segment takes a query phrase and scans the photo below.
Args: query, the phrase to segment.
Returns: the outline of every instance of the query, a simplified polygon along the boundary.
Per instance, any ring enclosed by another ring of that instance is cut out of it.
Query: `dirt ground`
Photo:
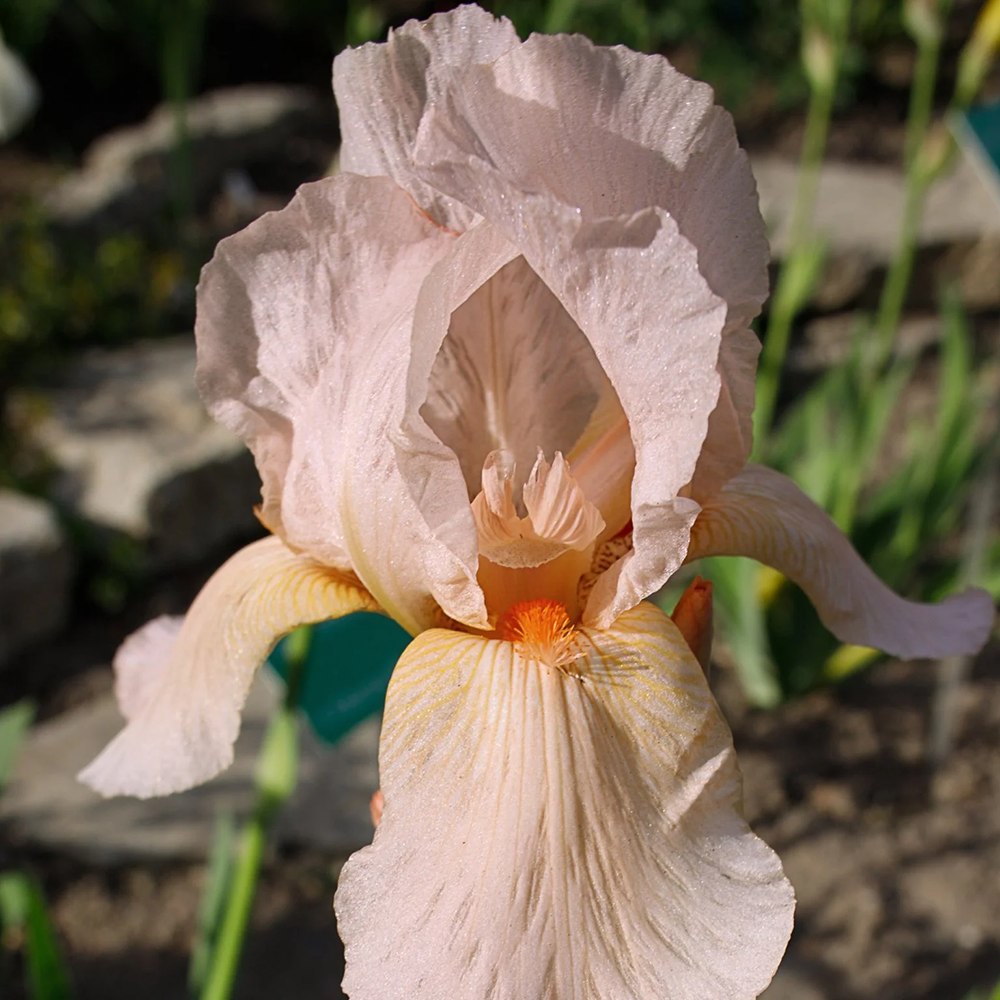
[[[933,769],[925,760],[937,674],[930,664],[885,664],[833,691],[819,692],[771,713],[749,712],[732,677],[720,669],[713,680],[733,727],[744,770],[746,807],[754,827],[781,855],[799,898],[796,928],[784,965],[766,1000],[964,1000],[974,988],[993,987],[1000,975],[1000,674],[996,647],[979,659],[960,699],[955,747],[943,765]],[[194,933],[204,870],[187,864],[152,868],[97,869],[63,857],[16,850],[17,862],[31,867],[44,883],[79,1000],[177,1000],[184,997],[188,952]],[[341,859],[299,851],[270,858],[261,885],[237,993],[239,1000],[338,999],[343,960],[330,904]],[[7,972],[17,964],[8,941]]]

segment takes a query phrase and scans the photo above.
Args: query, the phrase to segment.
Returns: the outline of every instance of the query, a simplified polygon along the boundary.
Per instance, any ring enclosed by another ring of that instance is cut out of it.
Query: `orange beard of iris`
[[[576,658],[576,632],[565,605],[557,601],[549,599],[534,599],[513,604],[503,615],[497,628],[501,639],[515,643],[518,653],[524,658],[538,661],[552,667],[563,667]]]

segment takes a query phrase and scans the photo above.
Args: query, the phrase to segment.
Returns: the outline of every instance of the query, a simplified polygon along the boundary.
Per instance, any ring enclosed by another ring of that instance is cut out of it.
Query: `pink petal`
[[[129,794],[144,797],[174,793],[208,780],[232,763],[232,747],[239,729],[240,713],[255,672],[280,636],[300,625],[344,615],[357,610],[378,610],[370,595],[347,577],[294,553],[274,536],[248,545],[223,565],[199,593],[181,627],[159,618],[127,640],[115,662],[119,672],[118,692],[128,725],[79,776],[103,795]],[[148,680],[140,678],[140,656],[147,655]]]
[[[982,590],[970,589],[932,606],[899,598],[874,575],[829,517],[787,478],[767,468],[751,465],[727,484],[721,493],[707,503],[694,526],[688,560],[713,555],[749,556],[781,571],[806,591],[824,624],[843,642],[878,648],[904,659],[977,653],[988,637],[996,614],[990,596]]]
[[[682,562],[690,528],[699,508],[694,501],[677,496],[692,479],[721,387],[716,367],[728,307],[711,291],[699,269],[702,253],[682,236],[670,214],[654,208],[626,217],[594,219],[548,194],[529,194],[498,170],[481,148],[481,137],[455,126],[454,109],[431,109],[425,116],[415,154],[416,164],[438,188],[471,205],[514,243],[590,341],[625,410],[635,448],[636,465],[632,488],[633,551],[594,586],[585,613],[585,623],[601,627],[660,587]],[[534,132],[518,139],[530,144]]]
[[[738,145],[730,115],[713,105],[711,89],[678,73],[662,57],[641,55],[622,48],[603,49],[578,36],[533,36],[521,46],[507,21],[496,22],[476,8],[465,7],[433,17],[425,26],[411,21],[385,46],[368,46],[338,57],[335,82],[344,122],[347,169],[391,175],[425,207],[453,229],[465,228],[487,209],[450,175],[463,160],[488,165],[516,194],[543,193],[591,218],[630,215],[652,206],[669,212],[682,236],[697,249],[698,267],[710,289],[728,305],[718,366],[723,386],[704,447],[693,496],[712,493],[744,465],[749,453],[756,340],[746,329],[767,295],[767,241],[748,160]]]
[[[385,179],[341,176],[302,187],[287,209],[263,217],[242,232],[222,242],[201,280],[198,307],[199,385],[212,415],[245,437],[255,454],[264,484],[263,520],[292,546],[329,565],[354,570],[387,611],[413,632],[434,622],[437,602],[473,618],[482,599],[475,584],[475,536],[466,500],[467,536],[458,556],[435,534],[398,471],[394,442],[402,420],[410,358],[422,339],[414,335],[414,312],[422,286],[436,262],[454,252],[456,241],[427,219],[404,192]],[[491,260],[488,275],[501,265]]]
[[[469,5],[419,21],[410,21],[390,34],[387,44],[369,44],[342,52],[334,61],[334,88],[339,109],[342,140],[340,167],[344,171],[371,176],[389,176],[410,193],[423,208],[448,229],[463,231],[474,221],[474,212],[422,184],[409,167],[413,142],[425,107],[437,90],[439,78],[453,68],[491,61],[520,41],[508,19],[494,18],[478,7]]]
[[[459,457],[470,498],[478,493],[485,456],[500,449],[511,453],[523,475],[532,468],[539,447],[549,456],[558,451],[568,454],[582,434],[602,395],[614,394],[589,342],[552,292],[522,258],[517,256],[476,289],[450,316],[446,335],[435,358],[421,414],[434,432]]]
[[[583,630],[577,660],[559,669],[521,658],[513,644],[440,630],[423,633],[403,655],[390,685],[380,756],[385,809],[373,845],[350,858],[342,873],[335,903],[348,957],[344,989],[355,1000],[437,1000],[449,996],[498,1000],[646,1000],[756,997],[771,978],[790,933],[794,896],[775,855],[750,832],[739,813],[739,777],[727,728],[681,635],[661,611],[642,604],[623,615],[609,632]]]
[[[751,452],[753,439],[752,414],[754,408],[756,367],[761,345],[755,333],[749,327],[724,332],[718,363],[721,385],[718,403],[710,416],[706,438],[688,492],[691,497],[699,502],[716,494],[728,480],[743,468]]]
[[[137,715],[155,693],[169,664],[172,653],[184,621],[184,617],[163,615],[149,622],[126,638],[115,654],[113,665],[115,674],[115,693],[119,708],[126,720],[130,720]]]

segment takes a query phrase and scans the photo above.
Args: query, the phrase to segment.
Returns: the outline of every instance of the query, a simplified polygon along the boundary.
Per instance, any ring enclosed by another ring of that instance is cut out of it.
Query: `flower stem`
[[[927,193],[937,173],[927,162],[929,130],[940,52],[941,38],[949,0],[911,0],[907,12],[920,11],[919,15],[910,12],[907,20],[917,45],[917,58],[909,105],[905,143],[906,186],[903,216],[897,240],[896,251],[891,261],[880,298],[875,326],[875,354],[867,370],[867,378],[874,378],[889,359],[913,270],[918,232]]]
[[[294,790],[297,779],[298,698],[311,637],[311,628],[297,630],[288,640],[288,680],[283,704],[269,725],[259,757],[256,777],[257,799],[253,814],[241,833],[236,864],[226,903],[219,934],[201,1000],[229,1000],[235,982],[269,832],[281,807]]]
[[[785,262],[779,272],[769,315],[758,372],[754,418],[755,455],[759,455],[771,429],[786,355],[795,318],[811,293],[822,262],[823,246],[810,236],[820,176],[836,91],[836,86],[850,19],[851,1],[844,0],[820,6],[803,0],[801,11],[803,24],[802,55],[805,72],[810,84],[810,96]]]

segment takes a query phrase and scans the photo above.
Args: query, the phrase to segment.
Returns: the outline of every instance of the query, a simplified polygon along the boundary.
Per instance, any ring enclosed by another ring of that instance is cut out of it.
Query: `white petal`
[[[421,214],[408,195],[388,180],[343,175],[302,187],[287,209],[263,217],[242,232],[222,242],[200,281],[198,307],[199,386],[212,415],[245,437],[257,459],[264,485],[263,520],[292,546],[331,566],[354,570],[391,616],[413,632],[434,623],[438,603],[462,618],[475,616],[482,599],[475,581],[475,534],[465,497],[462,507],[466,520],[464,541],[437,537],[435,523],[398,470],[395,442],[403,417],[411,355],[426,339],[414,334],[414,314],[420,290],[436,262],[454,252],[456,242]],[[489,275],[505,261],[488,266]]]
[[[755,399],[755,381],[757,361],[761,346],[758,336],[748,327],[724,332],[718,362],[721,385],[719,400],[710,417],[706,437],[688,493],[698,502],[713,495],[744,467],[751,453],[753,439],[752,416]]]
[[[487,65],[472,65],[453,71],[450,84],[441,83],[437,103],[444,111],[429,106],[414,153],[416,174],[484,213],[483,208],[441,177],[456,148],[486,164],[521,194],[547,193],[591,218],[633,214],[653,205],[669,212],[682,236],[697,250],[698,268],[711,290],[726,302],[727,310],[718,370],[723,384],[699,468],[695,498],[714,490],[742,468],[749,456],[757,339],[747,328],[768,294],[768,244],[748,159],[739,147],[730,115],[714,105],[711,89],[676,72],[663,57],[638,54],[623,48],[598,48],[581,36],[534,36]],[[446,129],[451,147],[439,140]],[[435,112],[445,124],[434,125]]]
[[[437,630],[420,635],[403,655],[389,688],[380,758],[384,811],[373,845],[350,858],[341,875],[335,906],[348,957],[344,988],[352,1000],[438,1000],[449,997],[501,1000],[750,1000],[766,986],[783,952],[791,928],[793,897],[776,856],[749,831],[739,812],[739,779],[728,732],[705,684],[700,668],[672,623],[657,609],[645,604],[625,613],[608,632],[584,630],[578,639],[579,659],[559,669],[522,659],[510,643]]]
[[[466,229],[475,219],[474,213],[417,180],[410,168],[412,146],[425,108],[437,89],[439,78],[452,68],[490,61],[520,42],[509,20],[493,17],[474,5],[469,5],[419,21],[410,21],[391,34],[386,44],[369,44],[342,52],[334,61],[334,88],[339,109],[342,140],[340,167],[345,171],[372,176],[389,176],[413,195],[417,202],[441,224],[457,232]]]
[[[303,186],[285,209],[267,214],[242,231],[220,243],[198,286],[198,385],[212,415],[244,437],[255,454],[263,481],[265,521],[294,545],[331,564],[345,565],[343,528],[337,486],[343,453],[341,428],[349,384],[401,310],[411,309],[424,274],[450,243],[413,206],[405,194],[388,181],[339,176]]]
[[[971,589],[933,605],[907,601],[896,595],[875,576],[830,518],[786,477],[764,467],[749,466],[705,506],[692,531],[689,560],[711,555],[749,556],[781,571],[805,590],[823,622],[841,641],[880,649],[904,658],[929,657],[975,653],[985,644],[996,614],[990,596],[982,590]]]
[[[120,711],[127,721],[137,715],[155,693],[170,662],[171,656],[184,621],[184,617],[163,615],[149,622],[126,638],[115,654],[113,665],[115,676],[115,695]]]
[[[700,251],[683,237],[671,216],[661,209],[649,209],[633,216],[595,219],[550,195],[526,193],[487,160],[478,144],[480,137],[455,128],[445,109],[431,109],[425,116],[415,155],[417,166],[444,191],[469,204],[518,246],[530,266],[553,292],[589,340],[620,401],[628,421],[637,461],[632,486],[633,550],[603,586],[594,587],[585,615],[586,623],[601,627],[660,587],[682,562],[697,505],[677,495],[691,481],[721,388],[717,365],[727,308],[700,274]]]
[[[104,795],[128,794],[143,797],[175,793],[207,780],[232,763],[232,747],[239,729],[240,713],[255,672],[280,636],[296,627],[361,610],[378,610],[370,595],[344,575],[295,554],[273,536],[247,546],[225,563],[205,585],[179,628],[159,618],[126,642],[119,658],[121,707],[128,721],[126,727],[82,773],[79,778]],[[145,651],[150,679],[141,679],[139,657]]]

